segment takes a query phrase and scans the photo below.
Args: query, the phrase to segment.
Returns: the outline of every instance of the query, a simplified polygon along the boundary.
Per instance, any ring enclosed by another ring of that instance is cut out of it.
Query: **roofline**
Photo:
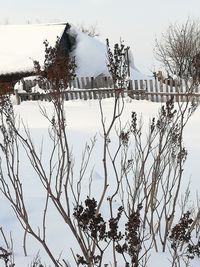
[[[60,25],[71,25],[70,23],[66,22],[57,22],[53,23],[49,22],[50,23],[46,22],[48,23],[38,23],[22,24],[1,24],[0,26],[4,27],[15,26],[28,26],[26,27],[31,26],[45,26]]]
[[[33,76],[31,75],[36,75],[34,71],[32,70],[26,71],[20,70],[22,71],[0,73],[0,82],[15,82],[23,78],[24,77]],[[47,23],[29,24],[16,24],[2,25],[5,26],[13,26],[24,25],[28,26],[31,25],[42,26],[40,25],[46,26],[61,25],[65,26],[62,33],[61,33],[60,37],[61,39],[65,31],[69,29],[72,26],[67,22],[59,22],[57,23]]]
[[[22,79],[23,78],[30,76],[36,75],[37,74],[33,71],[23,71],[19,72],[13,72],[4,74],[0,74],[0,81],[1,83],[5,83],[10,82],[10,83],[18,81]]]

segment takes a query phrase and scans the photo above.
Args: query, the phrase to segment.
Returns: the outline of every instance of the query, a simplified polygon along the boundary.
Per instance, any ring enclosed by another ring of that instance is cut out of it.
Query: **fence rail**
[[[81,78],[75,78],[75,80],[70,83],[70,87],[62,93],[65,100],[72,100],[81,99],[85,100],[92,99],[98,99],[114,97],[116,94],[120,94],[123,97],[128,96],[134,99],[141,100],[147,100],[155,102],[165,102],[173,96],[176,101],[186,101],[190,100],[195,97],[200,98],[200,88],[196,87],[193,93],[189,94],[186,90],[186,86],[183,81],[178,83],[173,81],[159,82],[155,79],[149,80],[133,80],[129,81],[129,90],[117,89],[113,89],[113,85],[112,81],[110,77],[101,77],[95,78],[83,77]],[[24,80],[22,83],[24,91],[16,91],[17,102],[19,103],[22,101],[32,100],[51,101],[52,95],[49,91],[49,87],[48,83],[45,84],[40,81],[32,80]],[[40,89],[38,93],[38,88]]]

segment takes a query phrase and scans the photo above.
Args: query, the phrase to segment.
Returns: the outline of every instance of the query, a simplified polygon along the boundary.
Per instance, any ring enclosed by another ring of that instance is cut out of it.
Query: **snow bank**
[[[65,102],[67,126],[69,142],[73,147],[73,151],[76,156],[76,164],[81,163],[81,152],[86,142],[97,133],[97,139],[96,150],[94,150],[94,159],[98,159],[100,156],[102,136],[101,135],[101,126],[99,106],[98,100],[93,100],[89,101],[69,101]],[[38,251],[38,244],[33,238],[29,237],[27,241],[28,251],[30,258],[26,259],[22,255],[23,234],[20,226],[16,219],[13,211],[5,199],[0,195],[0,205],[1,211],[0,224],[6,231],[6,233],[12,232],[14,243],[16,266],[27,266],[27,264]],[[198,156],[200,147],[200,138],[199,134],[200,126],[199,120],[200,112],[199,107],[190,120],[185,131],[185,139],[186,147],[189,148],[189,157],[186,163],[183,183],[186,187],[192,171],[191,192],[192,201],[196,201],[196,186],[199,180]],[[22,118],[24,123],[30,127],[30,132],[36,148],[40,147],[41,141],[44,145],[44,151],[45,155],[43,159],[48,161],[48,154],[50,147],[47,136],[49,123],[42,115],[37,102],[32,101],[28,101],[14,107],[16,114]],[[45,195],[36,176],[29,164],[25,155],[22,155],[22,169],[23,185],[25,189],[25,197],[30,214],[31,221],[35,227],[40,225],[41,212],[43,211],[43,205],[45,202]],[[57,215],[56,211],[50,206],[48,220],[48,243],[53,247],[55,255],[59,255],[63,249],[63,258],[69,260],[73,267],[74,262],[69,249],[71,247],[77,252],[77,245]],[[136,111],[139,116],[142,112],[143,119],[148,125],[149,116],[156,116],[161,103],[153,103],[146,101],[138,101],[126,98],[122,119],[123,124],[131,117],[131,111]],[[170,266],[169,260],[170,255],[166,253],[155,253],[152,251],[148,266],[161,266],[166,267]],[[93,160],[92,167],[95,162],[94,183],[94,191],[96,195],[101,188],[102,174],[100,166],[101,161]],[[103,106],[106,118],[106,124],[109,121],[113,106],[113,98],[103,100]],[[53,110],[53,106],[51,102],[39,102],[40,105],[44,107],[48,114],[52,114]],[[41,248],[41,255],[43,260],[48,263],[45,252]],[[199,259],[192,261],[191,266],[195,267],[199,266]],[[101,211],[106,213],[106,208]]]
[[[73,56],[75,56],[77,65],[77,76],[82,77],[95,77],[101,74],[109,75],[107,64],[108,63],[106,45],[97,39],[91,37],[86,34],[81,32],[77,29],[75,27],[71,27],[70,34],[75,35],[77,44],[75,50],[74,48]],[[130,78],[135,80],[150,79],[147,75],[141,73],[134,65],[133,56],[131,52],[129,52],[130,70]]]

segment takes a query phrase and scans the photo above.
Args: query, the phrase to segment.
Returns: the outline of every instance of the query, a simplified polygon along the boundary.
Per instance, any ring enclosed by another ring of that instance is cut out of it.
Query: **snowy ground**
[[[99,104],[97,100],[91,101],[68,101],[65,105],[67,117],[68,132],[70,143],[73,148],[74,153],[77,158],[77,162],[80,160],[81,152],[86,142],[97,133],[97,140],[101,140],[101,126],[100,119]],[[190,178],[191,180],[191,194],[195,202],[196,194],[198,190],[199,170],[200,134],[200,109],[199,107],[191,118],[185,130],[185,144],[188,150],[188,159],[185,166],[185,172],[183,181],[183,185],[187,185]],[[30,262],[31,256],[38,252],[38,247],[36,242],[32,238],[28,238],[27,248],[30,257],[26,259],[23,256],[22,242],[23,238],[21,228],[15,217],[15,215],[7,201],[1,195],[0,204],[1,213],[0,218],[0,224],[7,234],[11,230],[13,238],[16,262],[16,267],[21,266],[26,266],[26,262]],[[43,138],[47,135],[48,121],[41,115],[37,102],[24,102],[18,106],[14,106],[15,111],[29,127],[35,143],[38,147]],[[42,212],[41,205],[43,198],[43,191],[40,187],[30,168],[28,162],[23,162],[23,167],[22,171],[25,191],[32,220],[36,228],[39,223],[39,214]],[[50,220],[48,226],[49,239],[48,240],[49,244],[52,244],[58,256],[62,251],[62,256],[69,259],[73,263],[71,256],[69,256],[69,248],[74,246],[74,242],[69,236],[66,230],[62,225],[61,221],[54,216],[54,211],[52,210],[49,215]],[[129,120],[132,111],[136,111],[137,113],[142,115],[144,122],[148,123],[149,118],[156,115],[161,104],[144,101],[134,101],[126,98],[125,108],[122,119],[123,122]],[[98,188],[99,181],[101,180],[101,170],[98,163],[102,158],[100,145],[97,141],[94,157],[97,161],[94,178],[95,187]],[[152,256],[151,266],[160,266],[161,263],[163,267],[169,266],[167,256],[160,253]],[[108,99],[103,101],[104,111],[108,120],[112,110],[113,99]],[[45,107],[49,113],[52,112],[52,103],[39,102],[39,104]],[[200,261],[193,261],[191,266],[196,267],[200,265]],[[45,151],[48,152],[48,144]]]

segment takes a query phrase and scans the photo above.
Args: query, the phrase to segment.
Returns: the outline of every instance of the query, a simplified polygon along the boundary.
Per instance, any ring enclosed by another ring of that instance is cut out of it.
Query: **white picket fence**
[[[128,96],[134,99],[141,100],[147,100],[155,102],[165,102],[173,96],[175,100],[180,102],[190,100],[195,97],[200,97],[200,88],[196,87],[194,92],[190,94],[186,91],[186,87],[184,83],[174,83],[173,81],[159,82],[155,79],[149,80],[130,80],[129,84],[128,89],[114,89],[112,81],[110,77],[100,77],[96,78],[83,77],[79,78],[75,78],[70,84],[69,88],[63,92],[63,96],[66,101],[69,100],[83,99],[84,100],[93,99],[97,99],[113,97],[117,94],[119,94],[123,97]],[[49,86],[47,83],[45,84],[40,81],[25,81],[23,84],[24,90],[28,91],[33,90],[34,86],[38,84],[40,88],[44,89],[44,92],[29,92],[17,93],[16,91],[16,96],[19,103],[22,101],[31,100],[51,101],[52,96],[49,92]]]

